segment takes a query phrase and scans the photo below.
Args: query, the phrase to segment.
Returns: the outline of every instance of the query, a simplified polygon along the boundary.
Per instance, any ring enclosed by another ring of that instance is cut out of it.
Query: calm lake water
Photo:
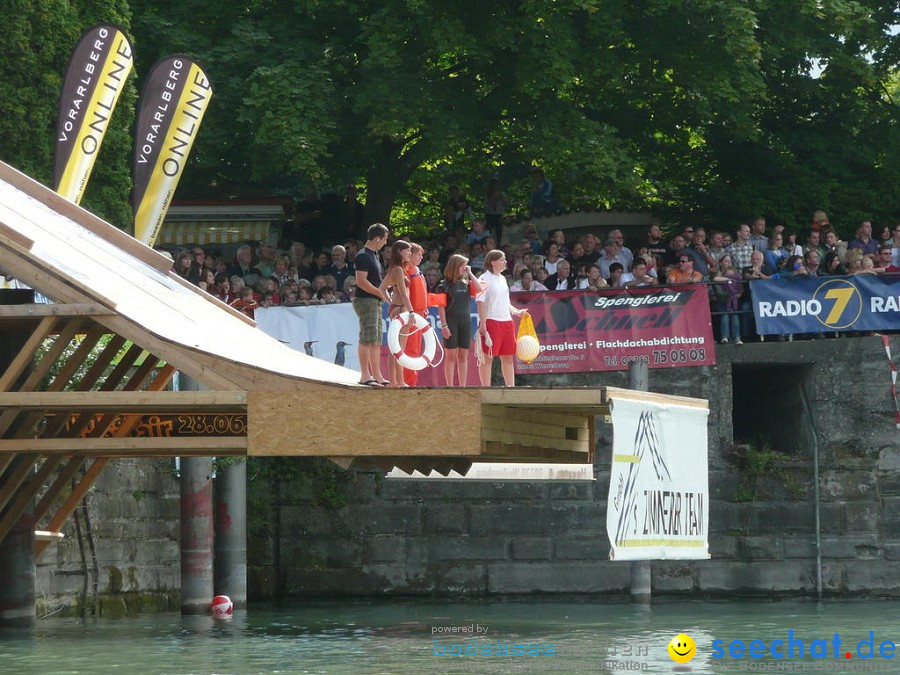
[[[900,672],[900,655],[893,659],[888,641],[900,643],[900,602],[880,601],[838,602],[657,602],[646,608],[627,603],[483,602],[460,603],[331,601],[255,607],[227,621],[167,614],[112,620],[43,619],[33,631],[0,633],[0,673],[121,673],[151,675],[158,673],[391,673],[645,672],[658,673],[779,672]],[[684,665],[674,662],[667,653],[668,641],[682,632],[692,637],[697,646],[696,656]],[[776,659],[769,652],[783,653],[790,636],[793,630],[793,658]],[[870,631],[874,631],[875,659],[862,659],[859,654],[869,655]],[[715,640],[721,640],[722,658],[714,658]],[[797,659],[798,640],[803,643],[804,660]],[[835,634],[839,635],[838,658],[834,658]],[[747,649],[765,655],[753,659]]]

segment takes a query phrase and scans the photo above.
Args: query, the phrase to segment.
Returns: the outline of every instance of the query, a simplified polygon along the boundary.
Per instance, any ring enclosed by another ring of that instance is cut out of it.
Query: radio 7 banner
[[[900,326],[900,276],[890,275],[880,276],[866,274],[838,277],[821,277],[809,279],[754,281],[750,283],[752,303],[758,334],[815,333],[837,331],[867,331],[898,330]]]
[[[149,246],[153,245],[159,233],[199,127],[212,95],[212,87],[202,68],[189,57],[178,55],[164,58],[155,65],[149,75],[142,94],[136,130],[133,164],[133,181],[132,205],[135,215],[135,237]]]
[[[593,293],[581,291],[511,294],[511,301],[518,307],[527,307],[533,318],[541,347],[541,355],[529,364],[516,361],[516,373],[551,373],[626,370],[630,361],[642,361],[652,368],[714,365],[715,353],[707,286],[696,285]]]
[[[613,424],[613,440],[611,474],[607,510],[607,531],[611,545],[610,560],[709,559],[708,541],[709,497],[707,456],[708,452],[707,427],[708,408],[700,405],[673,405],[613,396],[610,407]]]
[[[132,47],[123,31],[115,25],[103,24],[92,27],[84,33],[72,54],[62,88],[57,126],[57,140],[55,150],[54,175],[56,190],[62,196],[76,203],[80,202],[104,137],[113,111],[133,65]]]

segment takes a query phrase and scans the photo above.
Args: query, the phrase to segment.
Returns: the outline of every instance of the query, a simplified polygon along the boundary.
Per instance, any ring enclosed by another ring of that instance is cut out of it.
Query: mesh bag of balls
[[[517,336],[516,345],[516,354],[519,359],[526,363],[534,361],[540,354],[540,344],[530,314],[526,313],[521,315]]]

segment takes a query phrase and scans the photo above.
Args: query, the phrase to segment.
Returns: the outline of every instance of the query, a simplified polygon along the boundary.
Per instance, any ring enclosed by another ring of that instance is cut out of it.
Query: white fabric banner
[[[356,371],[360,371],[357,347],[359,328],[358,320],[350,302],[329,305],[302,307],[283,307],[257,308],[254,313],[254,317],[260,330],[296,350]]]
[[[613,431],[612,467],[607,509],[607,530],[611,545],[610,560],[708,559],[708,509],[709,501],[708,474],[707,409],[676,405],[664,405],[651,402],[613,398],[611,404]]]

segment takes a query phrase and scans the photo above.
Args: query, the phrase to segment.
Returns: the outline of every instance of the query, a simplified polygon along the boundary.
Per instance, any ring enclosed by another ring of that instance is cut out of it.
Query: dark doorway
[[[734,364],[732,369],[733,399],[733,442],[755,445],[767,443],[772,450],[794,455],[799,454],[810,447],[811,425],[804,399],[812,406],[813,374],[812,366],[800,366],[785,364]]]

